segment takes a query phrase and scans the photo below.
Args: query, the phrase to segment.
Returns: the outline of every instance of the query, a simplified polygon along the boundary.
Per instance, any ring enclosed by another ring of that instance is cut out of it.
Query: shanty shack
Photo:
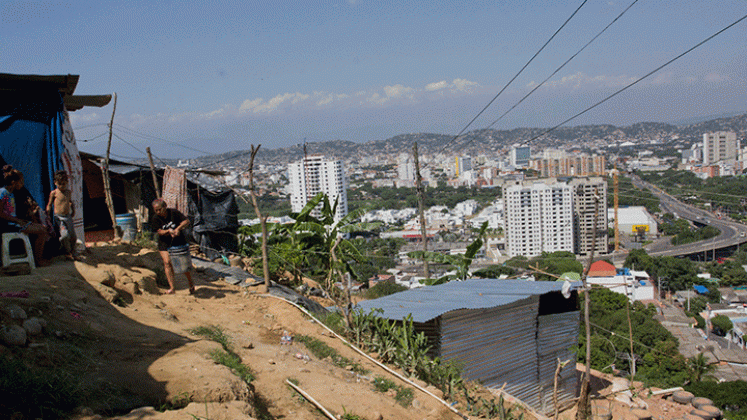
[[[422,332],[428,337],[431,355],[459,362],[463,367],[463,378],[477,381],[490,388],[501,389],[540,412],[548,414],[554,412],[553,397],[555,372],[558,361],[571,361],[560,371],[557,393],[559,407],[567,405],[576,397],[578,380],[575,369],[576,356],[572,349],[577,346],[579,324],[578,293],[573,290],[562,293],[563,282],[533,282],[517,280],[473,279],[465,281],[454,281],[441,285],[412,289],[377,299],[360,302],[358,307],[365,312],[375,309],[382,309],[381,317],[398,322],[411,315],[416,331]]]
[[[178,208],[189,217],[191,224],[190,228],[192,239],[200,246],[200,250],[212,260],[225,252],[237,252],[238,208],[234,192],[219,183],[212,181],[214,175],[222,175],[221,171],[196,170],[184,172],[184,208]],[[133,213],[136,217],[138,231],[146,230],[151,212],[151,203],[157,196],[150,167],[110,159],[109,169],[114,210],[118,214]],[[112,229],[112,222],[104,198],[101,163],[104,158],[86,153],[81,153],[83,172],[83,205],[86,210],[86,232]],[[156,178],[160,189],[164,183],[164,168],[156,168]]]
[[[24,75],[0,73],[0,165],[9,164],[23,173],[25,180],[25,193],[44,208],[50,191],[55,188],[52,177],[56,170],[64,170],[68,173],[73,202],[77,209],[74,220],[75,228],[78,238],[83,239],[82,172],[81,163],[68,112],[78,110],[86,106],[102,107],[109,103],[111,95],[74,95],[79,79],[79,75]],[[17,200],[19,214],[25,214],[23,200]]]

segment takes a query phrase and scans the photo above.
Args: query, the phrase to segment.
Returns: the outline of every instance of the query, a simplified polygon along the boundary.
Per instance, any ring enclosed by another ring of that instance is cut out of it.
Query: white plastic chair
[[[4,267],[6,267],[12,264],[23,263],[28,263],[31,270],[36,269],[33,254],[33,250],[29,238],[26,234],[19,232],[7,232],[2,234],[2,263]],[[10,247],[11,241],[21,240],[25,247],[25,254],[18,254],[10,255]]]

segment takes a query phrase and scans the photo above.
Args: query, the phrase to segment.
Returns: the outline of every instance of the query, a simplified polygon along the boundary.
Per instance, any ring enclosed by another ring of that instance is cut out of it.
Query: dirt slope
[[[94,413],[146,406],[115,418],[151,420],[185,418],[235,419],[263,417],[253,406],[264,406],[273,418],[318,419],[324,417],[284,382],[289,377],[334,414],[353,413],[369,419],[447,419],[458,418],[442,405],[417,390],[411,406],[403,407],[390,395],[374,391],[370,380],[377,376],[384,376],[404,385],[333,338],[321,326],[312,322],[296,308],[280,300],[260,295],[257,290],[233,286],[199,272],[194,273],[197,286],[196,295],[189,295],[183,277],[175,295],[162,295],[156,285],[156,271],[161,264],[157,253],[126,244],[100,244],[91,248],[84,260],[77,262],[58,261],[27,276],[4,277],[0,283],[0,292],[28,291],[28,298],[1,298],[0,305],[17,304],[29,313],[36,313],[48,322],[44,332],[31,338],[23,351],[36,360],[42,360],[44,349],[75,341],[84,350],[86,363],[79,373],[81,380],[112,391],[80,411],[79,419],[100,418]],[[256,378],[249,387],[226,367],[215,363],[209,353],[222,348],[219,344],[189,333],[194,327],[219,325],[230,338],[234,350],[252,370]],[[318,338],[346,357],[357,362],[370,372],[362,376],[336,366],[328,360],[317,360],[302,343],[280,344],[283,330]],[[162,413],[148,407],[182,407]]]

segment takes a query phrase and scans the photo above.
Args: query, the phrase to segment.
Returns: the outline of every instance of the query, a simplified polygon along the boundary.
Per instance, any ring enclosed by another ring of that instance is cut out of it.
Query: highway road
[[[708,260],[713,259],[714,251],[735,246],[747,242],[747,225],[724,219],[720,219],[711,212],[697,208],[682,202],[653,185],[643,181],[638,177],[632,176],[632,182],[635,187],[648,189],[660,199],[660,205],[663,211],[672,213],[678,217],[689,220],[696,224],[713,226],[721,231],[717,237],[702,241],[676,246],[672,246],[666,242],[653,244],[646,252],[652,256],[687,256],[701,254]]]

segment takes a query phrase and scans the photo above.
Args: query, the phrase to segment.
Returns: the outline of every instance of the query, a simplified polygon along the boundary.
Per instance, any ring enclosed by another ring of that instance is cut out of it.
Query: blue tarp
[[[693,288],[698,294],[707,294],[709,293],[708,289],[704,286],[700,285],[694,285]]]
[[[27,190],[43,209],[46,204],[46,197],[53,183],[53,175],[56,170],[64,169],[62,158],[64,147],[62,143],[63,133],[64,107],[62,97],[56,88],[48,91],[25,91],[21,94],[13,93],[4,93],[0,102],[0,163],[9,164],[23,173]]]

